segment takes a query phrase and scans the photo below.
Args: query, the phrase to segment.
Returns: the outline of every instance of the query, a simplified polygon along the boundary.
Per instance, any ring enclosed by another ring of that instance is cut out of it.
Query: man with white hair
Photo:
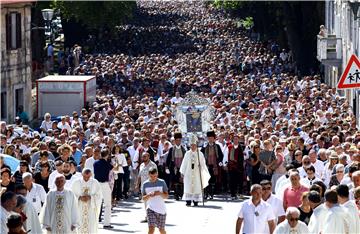
[[[78,205],[77,207],[79,211],[80,217],[80,222],[79,233],[98,233],[98,222],[96,222],[99,216],[101,206],[102,198],[101,188],[99,183],[96,179],[92,178],[92,171],[88,168],[84,168],[82,171],[82,177],[75,180],[72,185],[72,190],[78,200]]]
[[[273,233],[275,226],[275,220],[276,218],[270,205],[262,200],[262,186],[257,184],[252,185],[250,190],[251,198],[241,203],[241,205],[236,224],[236,234],[243,233]],[[266,226],[270,227],[267,230]]]
[[[79,218],[77,206],[77,200],[73,192],[64,188],[66,180],[64,175],[60,174],[55,177],[56,191],[51,191],[47,194],[47,198],[43,209],[40,215],[41,222],[46,230],[50,233],[76,233],[76,229],[79,225]]]
[[[275,228],[274,234],[282,234],[286,233],[293,234],[299,234],[303,233],[305,234],[309,233],[309,229],[305,223],[299,220],[300,215],[300,211],[295,207],[288,207],[286,211],[286,219]]]
[[[205,158],[202,152],[198,148],[198,139],[194,134],[190,138],[190,142],[191,148],[185,153],[184,158],[181,165],[180,170],[181,175],[184,177],[184,189],[183,200],[185,200],[187,206],[191,206],[191,202],[193,202],[194,206],[198,206],[198,202],[203,201],[203,189],[207,187],[210,177],[210,175],[206,165]]]
[[[27,172],[22,175],[23,182],[28,192],[27,191],[26,197],[27,201],[31,203],[34,207],[38,215],[40,213],[42,205],[46,200],[46,193],[42,185],[37,184],[33,182],[33,178],[31,173]]]

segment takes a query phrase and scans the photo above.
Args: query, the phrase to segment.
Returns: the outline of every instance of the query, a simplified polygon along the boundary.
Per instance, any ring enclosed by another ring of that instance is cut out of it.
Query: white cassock
[[[318,234],[323,230],[324,220],[325,217],[327,213],[328,209],[324,204],[322,204],[318,206],[313,210],[313,213],[310,218],[310,220],[308,226],[310,233]]]
[[[24,225],[26,231],[30,231],[27,233],[34,234],[42,234],[42,230],[40,222],[39,217],[36,210],[33,205],[29,202],[27,202],[25,203],[24,212],[27,218]]]
[[[44,228],[48,227],[52,228],[50,233],[63,233],[65,234],[76,233],[77,230],[71,231],[71,226],[79,227],[79,218],[77,206],[77,200],[73,192],[69,190],[64,189],[63,191],[48,191],[46,202],[40,215],[40,219],[42,224],[43,224]]]
[[[349,229],[350,233],[360,233],[360,220],[358,210],[356,205],[354,201],[350,200],[341,205],[345,208],[347,214],[349,214]]]
[[[184,194],[182,199],[188,201],[202,201],[203,199],[202,194],[202,190],[208,186],[208,182],[210,178],[210,175],[206,166],[205,159],[203,154],[199,149],[194,152],[190,150],[186,152],[180,168],[180,172],[184,177]],[[199,158],[200,160],[200,165],[201,171],[199,168]],[[200,178],[200,170],[201,172],[201,181]],[[192,169],[192,165],[195,167]]]
[[[285,220],[278,225],[276,227],[273,234],[308,234],[309,232],[309,230],[306,224],[303,222],[299,220],[297,224],[294,228],[291,228],[288,222],[288,220]]]
[[[1,224],[0,226],[1,234],[6,233],[8,233],[7,222],[8,217],[12,214],[16,214],[15,213],[11,211],[12,212],[9,212],[4,208],[1,206],[0,207],[0,212]]]
[[[78,210],[80,214],[80,218],[79,222],[80,226],[77,233],[98,233],[98,219],[101,207],[102,197],[102,191],[99,182],[95,179],[91,178],[85,182],[83,178],[79,178],[72,183],[72,189],[78,201]],[[90,201],[85,202],[78,200],[80,196],[84,195],[90,195],[91,197]]]
[[[324,225],[323,229],[321,233],[327,234],[330,233],[349,233],[349,216],[346,212],[345,208],[341,207],[341,206],[337,204],[330,208],[329,208],[324,221]]]

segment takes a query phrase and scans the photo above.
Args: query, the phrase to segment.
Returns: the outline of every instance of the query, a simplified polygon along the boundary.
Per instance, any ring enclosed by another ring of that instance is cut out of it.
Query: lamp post
[[[360,8],[360,2],[357,0],[349,0],[348,3],[350,7],[350,8],[352,11],[354,16],[354,20],[360,19],[360,16],[358,16],[359,6]]]
[[[46,23],[47,27],[49,31],[49,36],[51,42],[52,40],[52,31],[51,22],[54,14],[54,10],[52,9],[43,9],[42,11],[42,15],[44,20]]]

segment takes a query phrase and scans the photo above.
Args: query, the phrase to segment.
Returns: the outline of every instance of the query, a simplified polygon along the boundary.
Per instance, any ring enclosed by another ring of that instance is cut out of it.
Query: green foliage
[[[239,24],[243,27],[248,30],[252,28],[254,26],[254,22],[253,17],[246,17],[245,19],[241,19],[239,22]]]
[[[245,1],[240,1],[222,0],[214,0],[212,4],[217,8],[222,8],[228,10],[233,10],[241,8],[244,5]]]
[[[132,17],[132,13],[136,7],[136,1],[59,1],[55,0],[51,3],[51,7],[60,11],[63,18],[68,20],[73,18],[84,25],[90,29],[96,29],[101,28],[105,26],[111,29],[120,24],[125,20]]]

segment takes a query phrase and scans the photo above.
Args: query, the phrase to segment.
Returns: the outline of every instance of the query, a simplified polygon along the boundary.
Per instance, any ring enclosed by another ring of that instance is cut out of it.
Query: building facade
[[[360,9],[358,9],[360,2],[357,0],[326,0],[325,7],[325,23],[326,35],[322,36],[318,35],[317,55],[324,68],[325,82],[333,87],[337,87],[337,84],[352,54],[355,54],[359,59],[360,55]],[[355,112],[358,126],[360,126],[360,89],[350,89],[346,90],[339,90],[337,91],[346,97]]]
[[[1,58],[1,81],[0,85],[1,91],[1,119],[9,123],[13,123],[18,112],[19,108],[23,107],[23,110],[28,114],[30,121],[32,118],[32,107],[31,92],[32,88],[31,75],[31,64],[32,60],[31,51],[31,9],[33,1],[25,0],[6,0],[1,2]]]

